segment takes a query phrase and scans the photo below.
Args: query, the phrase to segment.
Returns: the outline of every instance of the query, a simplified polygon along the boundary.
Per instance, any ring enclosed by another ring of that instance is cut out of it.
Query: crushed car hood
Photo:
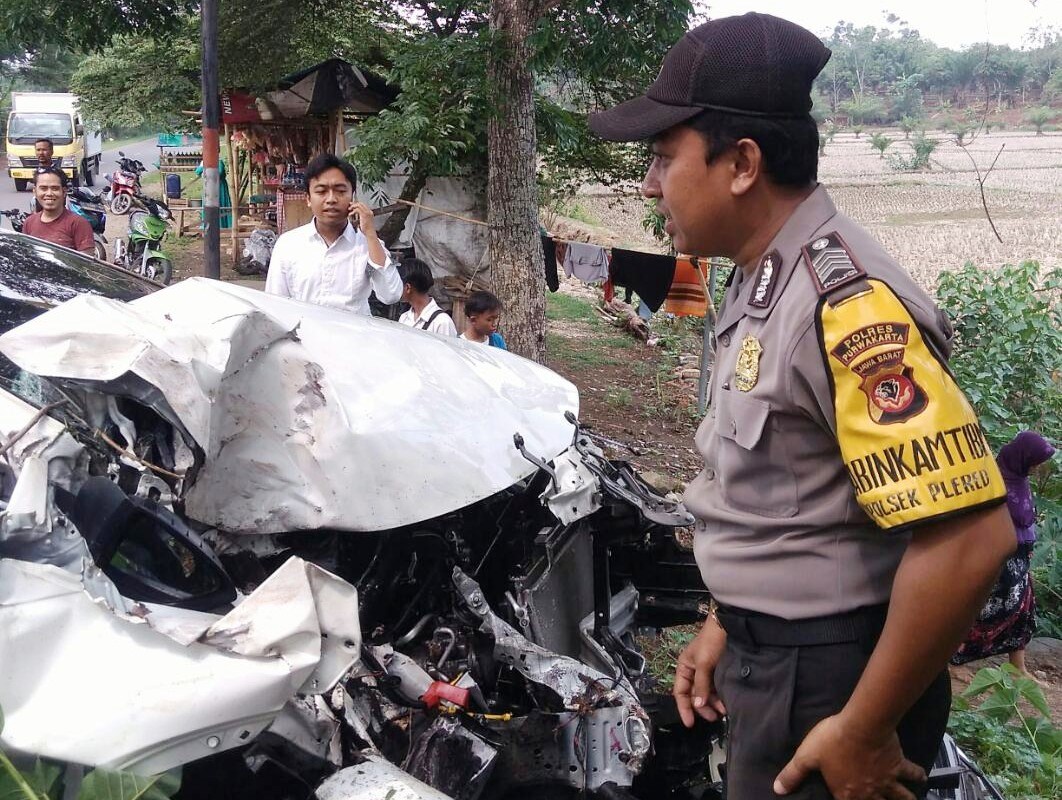
[[[528,451],[547,460],[567,449],[573,433],[564,413],[579,411],[576,387],[547,368],[498,349],[417,331],[394,323],[268,295],[252,288],[193,278],[127,304],[95,296],[80,296],[0,336],[0,351],[26,371],[91,390],[132,397],[156,409],[199,447],[204,464],[182,490],[186,516],[233,533],[270,533],[327,528],[355,531],[385,530],[429,519],[462,508],[508,487],[537,470],[514,448],[513,435],[522,434]]]

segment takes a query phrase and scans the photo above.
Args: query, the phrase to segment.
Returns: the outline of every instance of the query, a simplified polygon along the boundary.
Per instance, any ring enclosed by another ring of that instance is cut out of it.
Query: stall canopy
[[[222,122],[231,125],[248,124],[326,115],[342,109],[364,114],[377,113],[393,101],[398,93],[382,79],[341,59],[330,59],[282,78],[274,90],[257,95],[239,89],[224,89],[221,96]]]

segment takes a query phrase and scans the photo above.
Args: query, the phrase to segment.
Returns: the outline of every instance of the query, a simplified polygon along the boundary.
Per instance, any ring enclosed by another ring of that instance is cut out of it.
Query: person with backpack
[[[446,336],[457,337],[457,331],[452,319],[428,293],[435,283],[429,266],[422,260],[415,258],[408,258],[399,263],[398,270],[403,286],[401,300],[410,305],[410,309],[398,317],[401,324]]]

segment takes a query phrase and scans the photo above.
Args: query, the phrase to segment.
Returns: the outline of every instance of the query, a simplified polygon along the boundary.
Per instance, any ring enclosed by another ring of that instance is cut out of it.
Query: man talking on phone
[[[321,154],[311,159],[305,170],[309,205],[315,217],[307,224],[287,232],[278,238],[272,253],[265,289],[269,293],[341,309],[368,316],[371,312],[367,299],[374,290],[380,303],[391,304],[400,300],[403,286],[398,270],[377,235],[372,209],[355,198],[356,172],[350,163],[332,154]]]

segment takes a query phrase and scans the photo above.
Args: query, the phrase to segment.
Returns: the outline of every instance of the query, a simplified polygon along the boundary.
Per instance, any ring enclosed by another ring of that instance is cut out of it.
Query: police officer
[[[1016,538],[1002,502],[1006,492],[974,412],[947,369],[951,329],[932,301],[867,233],[837,210],[817,178],[818,131],[810,115],[810,86],[831,55],[812,33],[778,18],[754,13],[711,21],[687,33],[667,55],[659,75],[645,95],[590,117],[591,129],[608,140],[652,140],[653,160],[641,190],[656,201],[677,250],[694,255],[728,257],[736,264],[719,316],[709,412],[696,436],[704,467],[684,497],[698,521],[694,547],[703,578],[718,604],[678,661],[674,693],[683,722],[729,716],[728,800],[763,800],[780,794],[803,798],[913,798],[920,789],[942,738],[951,699],[945,664],[967,630]]]

